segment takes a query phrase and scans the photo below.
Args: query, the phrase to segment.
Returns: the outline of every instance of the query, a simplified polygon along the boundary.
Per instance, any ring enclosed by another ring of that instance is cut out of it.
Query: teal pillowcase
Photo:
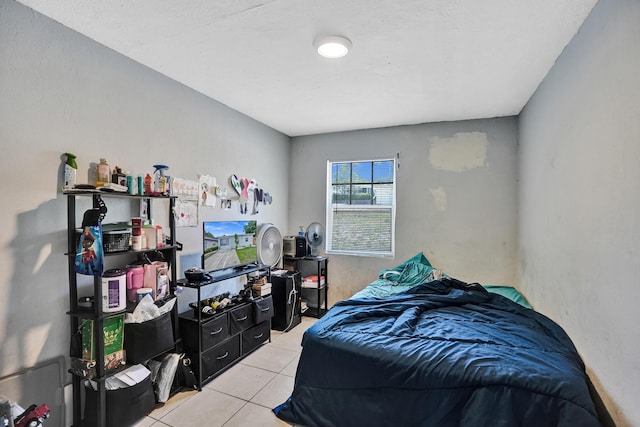
[[[379,271],[379,278],[391,281],[398,285],[408,286],[420,284],[427,280],[429,276],[434,269],[422,252],[421,252],[399,265],[391,269],[384,269]]]
[[[488,285],[482,285],[488,291],[492,293],[499,294],[527,308],[532,309],[532,307],[521,293],[514,288],[510,286]]]

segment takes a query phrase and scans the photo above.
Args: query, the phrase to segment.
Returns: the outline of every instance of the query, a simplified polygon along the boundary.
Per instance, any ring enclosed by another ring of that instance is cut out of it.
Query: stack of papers
[[[150,375],[150,371],[142,364],[136,364],[105,379],[105,386],[106,390],[114,390],[133,386],[143,381]]]

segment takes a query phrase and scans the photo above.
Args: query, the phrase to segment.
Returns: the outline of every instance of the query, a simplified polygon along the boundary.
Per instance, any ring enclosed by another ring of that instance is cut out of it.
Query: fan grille
[[[317,255],[317,250],[322,244],[324,240],[324,228],[321,224],[317,222],[312,222],[307,228],[306,233],[306,238],[307,242],[311,248],[311,255]]]
[[[273,224],[266,224],[259,230],[257,246],[258,252],[258,259],[262,264],[271,266],[272,267],[276,265],[280,260],[282,251],[282,236],[278,229]]]

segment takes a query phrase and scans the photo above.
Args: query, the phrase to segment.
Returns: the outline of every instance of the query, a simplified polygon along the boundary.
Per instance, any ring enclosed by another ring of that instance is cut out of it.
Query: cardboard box
[[[118,315],[104,319],[103,331],[104,335],[104,365],[106,371],[112,370],[118,368],[126,363],[125,352],[123,348],[124,340],[124,315]],[[94,320],[83,320],[80,326],[81,336],[81,347],[82,353],[80,358],[74,357],[71,358],[71,370],[78,374],[87,378],[91,378],[95,377],[96,371],[95,367],[96,363],[94,336]]]
[[[142,229],[144,233],[146,238],[147,248],[150,249],[156,248],[160,248],[164,246],[162,226],[147,226]]]
[[[264,283],[266,284],[258,285],[254,284],[253,287],[254,290],[258,296],[262,296],[271,295],[272,285],[271,283]]]
[[[103,331],[104,333],[104,353],[106,362],[107,355],[115,353],[123,350],[124,334],[124,314],[104,319]],[[94,320],[83,320],[80,327],[82,336],[82,359],[89,360],[95,360],[94,327]]]

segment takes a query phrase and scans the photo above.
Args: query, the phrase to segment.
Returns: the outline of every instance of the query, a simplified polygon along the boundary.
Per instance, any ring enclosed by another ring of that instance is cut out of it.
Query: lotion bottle
[[[111,181],[110,177],[111,173],[110,168],[106,159],[101,157],[100,162],[97,166],[96,171],[96,187],[101,187],[108,183]]]

